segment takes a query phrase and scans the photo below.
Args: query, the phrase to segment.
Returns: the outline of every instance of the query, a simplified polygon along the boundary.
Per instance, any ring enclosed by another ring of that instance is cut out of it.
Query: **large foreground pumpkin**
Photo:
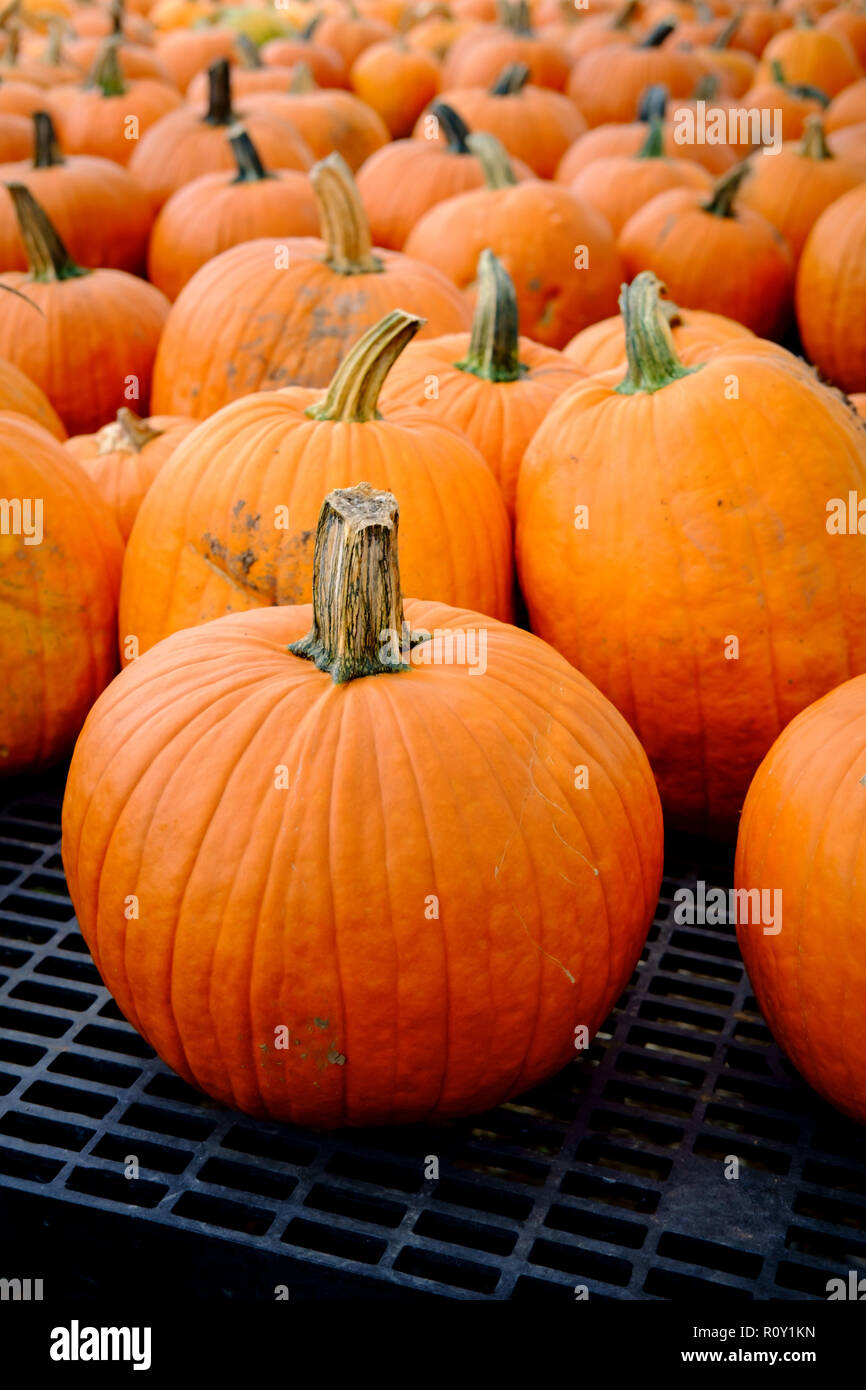
[[[517,559],[533,628],[589,676],[623,713],[647,749],[670,822],[696,831],[731,832],[757,765],[786,723],[808,703],[866,666],[866,554],[859,538],[831,534],[827,503],[866,490],[866,432],[840,394],[820,385],[804,363],[775,345],[748,338],[708,349],[703,361],[685,368],[676,354],[654,276],[646,272],[624,294],[629,369],[622,382],[614,372],[580,383],[561,396],[534,437],[520,472],[517,502]]]
[[[735,880],[737,888],[762,893],[762,904],[782,906],[770,931],[753,922],[754,912],[737,926],[739,943],[759,1005],[779,1044],[811,1085],[840,1110],[866,1125],[866,928],[866,840],[863,835],[863,800],[866,795],[866,676],[848,681],[806,709],[785,729],[759,768],[745,802],[737,849]]]
[[[430,1120],[481,1111],[540,1082],[567,1062],[604,1019],[634,969],[654,908],[661,875],[662,837],[658,798],[645,756],[625,722],[589,682],[536,637],[469,612],[400,597],[394,497],[361,487],[327,497],[318,528],[314,607],[272,608],[226,618],[172,636],[126,670],[94,708],[76,749],[63,806],[63,859],[72,899],[98,968],[125,1015],[178,1074],[219,1100],[255,1115],[322,1128]],[[382,632],[405,633],[404,612],[416,645],[382,644]],[[486,668],[460,661],[474,642]]]
[[[184,440],[151,486],[134,525],[125,562],[120,629],[124,657],[146,649],[173,631],[233,612],[271,605],[310,601],[314,534],[322,496],[334,487],[366,481],[398,491],[403,499],[403,571],[407,588],[504,619],[511,617],[512,574],[510,525],[498,484],[478,451],[464,436],[422,408],[404,405],[378,410],[379,391],[388,369],[418,329],[419,319],[396,310],[364,335],[341,364],[327,392],[299,387],[251,394],[216,413]],[[436,545],[428,539],[435,524]]]
[[[39,769],[69,753],[91,705],[116,671],[116,612],[123,544],[109,509],[90,480],[54,437],[39,425],[17,414],[0,414],[0,605],[0,643],[4,676],[0,685],[0,776]]]

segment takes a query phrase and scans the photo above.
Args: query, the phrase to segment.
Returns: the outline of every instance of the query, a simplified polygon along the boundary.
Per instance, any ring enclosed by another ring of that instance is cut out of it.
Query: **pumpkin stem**
[[[623,30],[628,28],[638,9],[638,0],[628,0],[614,16],[612,21],[611,28],[615,30]]]
[[[678,357],[671,332],[668,315],[663,307],[660,297],[663,286],[650,270],[638,274],[629,286],[622,286],[619,302],[624,321],[628,367],[626,376],[615,389],[620,394],[652,393],[699,369],[686,367]]]
[[[428,114],[435,116],[445,136],[447,147],[450,152],[460,154],[468,154],[472,153],[467,141],[470,132],[462,118],[454,109],[445,103],[437,100],[431,103]]]
[[[663,120],[654,114],[649,121],[649,130],[645,141],[636,157],[644,159],[661,158],[664,154],[663,134],[664,130]]]
[[[13,68],[17,66],[20,50],[21,29],[19,24],[16,20],[4,26],[7,36],[7,41],[2,60],[4,64]]]
[[[50,23],[48,35],[42,57],[42,62],[51,66],[58,66],[61,61],[63,48],[64,30],[63,20],[56,20]]]
[[[313,419],[363,423],[379,418],[378,400],[381,389],[390,368],[426,320],[396,309],[363,334],[340,364],[331,382],[324,400],[307,408],[305,413]]]
[[[234,183],[255,183],[272,177],[265,168],[258,152],[248,132],[240,123],[229,128],[228,137],[236,163],[237,173]]]
[[[123,36],[124,8],[123,0],[112,0],[109,10],[109,14],[111,22],[111,27],[110,31],[111,35],[120,38]]]
[[[808,84],[801,84],[789,83],[785,78],[781,63],[777,60],[772,60],[770,66],[772,79],[775,84],[784,87],[788,93],[798,98],[815,100],[825,109],[830,103],[830,96],[821,89]]]
[[[676,28],[676,22],[672,20],[667,20],[656,24],[636,46],[641,49],[660,47]]]
[[[313,623],[307,635],[287,648],[291,654],[312,662],[319,670],[329,673],[336,685],[361,677],[409,670],[401,658],[408,635],[410,646],[426,638],[427,634],[409,635],[404,622],[397,549],[398,507],[395,496],[362,483],[351,488],[334,490],[325,498],[318,521],[314,549],[312,592]]]
[[[703,210],[718,217],[726,218],[735,216],[734,201],[743,180],[750,171],[746,160],[725,172],[717,181],[709,201],[701,205]]]
[[[663,84],[652,84],[644,90],[639,101],[637,116],[640,121],[646,123],[651,122],[654,117],[664,120],[669,97],[668,88]]]
[[[322,235],[327,247],[326,263],[339,274],[350,275],[383,272],[383,263],[373,254],[369,223],[350,168],[337,151],[315,164],[309,175],[318,205]]]
[[[715,49],[720,50],[728,48],[742,20],[742,10],[731,16],[731,17],[712,42],[710,46]]]
[[[311,19],[301,30],[298,37],[302,40],[308,42],[312,41],[315,31],[324,16],[321,12],[314,15]]]
[[[530,9],[528,0],[516,0],[515,4],[509,0],[499,0],[498,8],[500,25],[514,35],[521,36],[528,36],[533,34],[530,16]]]
[[[305,94],[317,90],[317,84],[311,69],[305,62],[300,62],[294,67],[288,88],[289,94]]]
[[[488,381],[511,382],[526,374],[527,369],[519,362],[518,307],[514,285],[502,262],[488,248],[480,256],[476,280],[478,292],[468,352],[464,359],[455,364],[458,369]]]
[[[34,127],[34,147],[33,168],[49,168],[63,165],[65,161],[57,139],[56,133],[51,116],[47,111],[35,112],[33,117]]]
[[[232,109],[230,66],[229,61],[225,58],[216,60],[208,69],[209,89],[208,108],[203,120],[210,125],[220,126],[232,124],[235,118]]]
[[[235,40],[235,46],[245,69],[250,70],[262,69],[264,65],[257,46],[247,34],[239,33]]]
[[[705,73],[699,79],[693,91],[691,100],[699,100],[710,101],[716,96],[719,86],[719,79],[714,73]]]
[[[808,116],[805,122],[803,135],[799,148],[799,152],[802,156],[815,160],[833,159],[832,153],[825,138],[823,119],[819,114]]]
[[[140,453],[147,443],[161,436],[164,431],[151,428],[150,424],[126,407],[120,407],[117,412],[116,421],[105,426],[98,433],[99,442],[97,451],[100,456],[115,452],[134,454]]]
[[[517,181],[507,152],[501,142],[490,133],[480,132],[468,136],[467,143],[471,153],[476,156],[481,166],[485,181],[485,186],[489,189],[497,189],[516,185]]]
[[[490,90],[491,94],[497,96],[513,95],[520,93],[530,79],[530,68],[524,63],[513,63],[507,65],[501,72]]]
[[[84,276],[90,274],[89,270],[79,267],[71,258],[56,230],[44,210],[33,197],[28,188],[21,184],[7,183],[6,187],[13,201],[14,208],[26,254],[31,278],[37,281],[60,281]]]
[[[124,95],[127,89],[120,63],[119,46],[118,39],[110,35],[97,53],[89,75],[84,85],[89,88],[99,87],[105,97]]]

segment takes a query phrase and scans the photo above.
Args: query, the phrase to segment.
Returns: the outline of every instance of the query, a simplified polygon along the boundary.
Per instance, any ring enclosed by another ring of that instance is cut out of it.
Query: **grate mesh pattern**
[[[329,1137],[254,1121],[213,1104],[170,1073],[121,1016],[97,975],[74,918],[63,875],[59,847],[60,778],[7,785],[0,804],[0,1186],[119,1214],[119,1249],[133,1220],[230,1240],[252,1261],[258,1252],[292,1257],[325,1285],[339,1273],[385,1292],[384,1285],[462,1299],[568,1298],[583,1284],[592,1299],[824,1299],[827,1279],[866,1267],[866,1135],[810,1093],[775,1047],[749,990],[732,926],[684,927],[673,922],[672,893],[697,878],[727,888],[732,865],[715,846],[673,842],[654,926],[630,986],[586,1055],[532,1093],[482,1116],[442,1126]],[[123,1176],[128,1155],[139,1160],[139,1179]],[[439,1179],[424,1176],[428,1155],[438,1157]],[[739,1179],[724,1176],[731,1155],[740,1158]]]

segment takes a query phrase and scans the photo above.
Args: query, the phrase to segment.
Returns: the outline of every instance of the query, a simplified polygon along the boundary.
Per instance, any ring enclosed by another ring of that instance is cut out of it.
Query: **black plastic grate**
[[[246,1261],[279,1255],[305,1267],[310,1288],[347,1278],[373,1296],[399,1290],[473,1299],[570,1298],[584,1284],[592,1299],[825,1299],[827,1279],[866,1268],[866,1133],[818,1101],[776,1049],[749,990],[731,926],[685,928],[672,920],[672,893],[698,878],[726,888],[732,866],[718,846],[673,842],[655,923],[631,985],[587,1053],[539,1089],[490,1113],[442,1126],[324,1136],[252,1120],[217,1106],[171,1074],[125,1021],[99,980],[68,900],[59,851],[59,778],[7,785],[0,806],[0,1187],[127,1217],[116,1224],[119,1250],[142,1221],[234,1243]],[[738,1180],[724,1177],[731,1154],[741,1160]],[[130,1154],[140,1162],[138,1179],[123,1176]],[[438,1157],[439,1178],[424,1176],[430,1155]]]

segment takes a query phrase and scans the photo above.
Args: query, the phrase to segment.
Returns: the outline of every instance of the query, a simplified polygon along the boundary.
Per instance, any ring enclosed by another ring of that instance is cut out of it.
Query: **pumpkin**
[[[736,194],[749,168],[743,163],[721,177],[709,199],[688,189],[676,189],[657,195],[626,222],[617,241],[627,279],[646,269],[654,271],[667,285],[674,300],[685,307],[703,309],[740,321],[761,337],[780,338],[790,321],[793,286],[793,264],[790,250],[780,233],[764,216],[740,204]]]
[[[703,361],[708,349],[738,340],[755,336],[744,325],[732,319],[705,311],[681,308],[669,299],[660,298],[659,307],[666,314],[674,346],[681,361],[686,365]],[[614,370],[624,372],[628,364],[626,346],[625,323],[620,313],[583,329],[563,350],[563,354],[577,365],[584,374],[593,375]]]
[[[441,101],[460,116],[468,127],[491,133],[499,139],[510,155],[522,161],[540,178],[552,178],[565,151],[587,129],[586,122],[570,101],[561,93],[529,84],[529,67],[524,64],[513,64],[504,69],[490,89],[474,88],[453,89],[442,94]],[[415,128],[415,136],[427,137],[427,119],[422,115]]]
[[[45,90],[34,84],[7,78],[0,80],[0,113],[30,117],[36,112],[44,109],[46,104]]]
[[[819,31],[833,33],[845,38],[851,46],[862,68],[866,68],[866,10],[861,6],[857,9],[850,7],[838,7],[821,16],[816,25]]]
[[[828,134],[853,125],[857,125],[866,122],[866,77],[847,87],[831,101],[825,112],[824,127]],[[0,98],[4,90],[0,87]]]
[[[235,56],[236,34],[226,28],[214,27],[200,29],[171,31],[159,37],[157,51],[161,61],[170,73],[175,84],[184,93],[194,77],[220,59],[230,60]]]
[[[739,11],[726,21],[716,21],[720,26],[715,36],[705,45],[696,47],[696,54],[706,62],[722,83],[725,91],[735,97],[740,97],[754,84],[757,68],[757,59],[744,49],[733,46],[733,39],[742,21],[743,11]],[[683,44],[682,25],[676,32],[677,47]]]
[[[862,183],[829,206],[816,221],[807,239],[798,268],[796,287],[796,313],[801,338],[807,357],[834,384],[849,392],[866,391],[866,186]]]
[[[178,189],[160,210],[150,240],[148,255],[148,278],[173,301],[197,270],[213,257],[235,245],[261,237],[314,236],[318,232],[319,218],[314,191],[307,175],[297,171],[266,171],[247,132],[241,127],[230,128],[228,137],[236,162],[236,174],[218,172],[203,175]]]
[[[650,88],[641,107],[637,121],[599,125],[578,138],[567,150],[558,164],[555,176],[557,181],[570,185],[588,165],[599,159],[637,155],[648,139],[651,120],[659,116],[664,118],[668,101],[665,87]],[[686,144],[676,140],[676,129],[673,119],[665,119],[663,127],[663,154],[666,159],[679,159],[699,164],[715,176],[719,176],[733,166],[737,159],[734,151],[727,144]],[[675,102],[671,104],[671,115],[678,108],[689,103]]]
[[[812,86],[788,82],[780,62],[773,62],[770,66],[770,75],[757,81],[742,98],[742,104],[745,108],[767,113],[782,140],[787,142],[799,139],[804,133],[806,121],[812,116],[821,114],[828,104],[828,97],[823,91]],[[778,131],[779,117],[776,113],[781,113],[781,131]]]
[[[419,51],[410,49],[403,41],[384,40],[367,47],[355,61],[350,72],[351,85],[356,94],[380,116],[394,139],[409,136],[417,118],[438,92],[440,85],[440,67],[433,58]]]
[[[588,15],[570,29],[563,41],[563,47],[573,63],[589,51],[612,43],[619,44],[637,35],[634,26],[640,8],[638,0],[627,0],[624,4],[606,12]]]
[[[739,203],[763,215],[785,238],[797,263],[810,230],[824,209],[863,180],[863,175],[852,165],[833,155],[825,140],[821,116],[808,118],[802,142],[795,146],[783,146],[778,152],[764,151],[750,159],[751,173],[744,183]]]
[[[551,404],[583,374],[558,352],[518,334],[517,300],[512,282],[501,262],[488,249],[481,253],[477,275],[478,297],[471,334],[456,334],[410,344],[391,369],[380,399],[386,415],[393,406],[410,404],[462,431],[477,447],[499,483],[509,511],[513,517],[518,471],[524,451]],[[435,381],[436,393],[430,394],[430,383]]]
[[[614,156],[593,161],[570,184],[571,191],[583,202],[591,206],[607,220],[614,233],[618,235],[629,218],[656,195],[674,188],[685,188],[709,193],[713,186],[712,177],[702,166],[683,159],[669,159],[663,155],[663,123],[656,117],[651,123],[648,136],[642,148],[633,156]]]
[[[458,113],[444,102],[436,101],[422,119],[423,137],[393,142],[371,156],[359,170],[357,185],[369,220],[371,235],[376,245],[397,250],[402,249],[413,227],[430,208],[457,194],[485,186],[485,172],[481,161],[468,142],[470,131]],[[512,169],[518,180],[531,177],[531,170],[519,161],[512,161]]]
[[[0,494],[9,508],[10,524],[0,532],[0,629],[3,635],[3,680],[0,689],[0,776],[36,771],[64,757],[71,749],[90,707],[116,671],[116,615],[122,547],[111,513],[94,486],[53,435],[25,415],[0,415]],[[21,517],[14,516],[17,501]]]
[[[82,268],[73,262],[52,224],[26,186],[9,185],[28,259],[28,272],[8,272],[0,276],[0,284],[25,292],[25,298],[8,296],[0,320],[0,356],[12,361],[45,392],[70,434],[89,433],[100,427],[129,398],[147,402],[157,343],[168,312],[168,302],[156,288],[121,270]]]
[[[88,155],[66,156],[60,149],[50,115],[43,111],[35,114],[33,159],[0,167],[0,183],[18,182],[29,188],[52,221],[74,261],[81,266],[117,268],[135,273],[143,271],[153,214],[147,196],[126,169],[112,161]],[[0,269],[26,269],[27,259],[12,201],[5,192],[0,195]]]
[[[852,393],[848,398],[858,415],[866,422],[866,392],[863,393]]]
[[[363,209],[349,169],[337,154],[317,164],[310,175],[319,205],[324,239],[301,238],[259,239],[226,251],[203,266],[182,290],[172,309],[160,343],[155,369],[153,411],[202,418],[246,393],[290,384],[325,387],[354,339],[391,309],[406,305],[427,319],[423,332],[428,338],[469,327],[472,310],[463,295],[438,270],[399,253],[372,247]]]
[[[809,1083],[823,1098],[861,1124],[866,1123],[866,1058],[862,1002],[866,988],[866,939],[863,932],[864,857],[861,806],[866,776],[866,677],[858,674],[802,711],[782,732],[757,771],[745,801],[736,852],[735,885],[745,909],[738,914],[737,938],[758,1004],[778,1044]],[[765,907],[774,924],[766,926]]]
[[[827,143],[832,153],[858,169],[864,179],[866,176],[866,120],[860,123],[844,127],[828,135]]]
[[[487,186],[449,199],[433,207],[416,223],[405,244],[406,253],[438,267],[461,288],[472,287],[481,250],[489,248],[502,260],[515,286],[521,323],[525,335],[554,348],[563,346],[581,328],[609,314],[615,306],[622,269],[609,226],[597,212],[559,184],[533,180],[517,183],[504,149],[491,135],[468,137],[484,167]]]
[[[139,140],[155,124],[181,106],[180,95],[169,84],[149,79],[126,80],[120,71],[115,40],[108,39],[83,86],[68,86],[51,92],[51,107],[63,149],[70,154],[86,154],[106,158],[123,165],[128,163]]]
[[[391,363],[419,327],[418,317],[395,310],[361,337],[338,368],[327,392],[297,387],[249,395],[217,412],[182,444],[146,495],[130,539],[122,591],[121,636],[134,635],[142,652],[173,631],[234,611],[310,599],[315,521],[321,497],[331,485],[391,479],[404,498],[404,574],[409,591],[442,593],[443,599],[509,620],[512,600],[510,525],[499,488],[484,460],[468,439],[424,410],[402,405],[377,416],[378,391]],[[432,514],[442,529],[435,549],[427,544]]]
[[[61,442],[66,439],[66,431],[61,420],[44,391],[13,363],[0,358],[0,413],[12,412],[28,417]]]
[[[592,128],[603,124],[635,121],[641,96],[649,86],[663,84],[674,98],[688,97],[707,68],[706,63],[694,54],[661,46],[674,27],[671,23],[661,23],[640,41],[609,46],[580,57],[571,72],[566,90]]]
[[[125,80],[149,79],[174,86],[172,75],[153,48],[122,41],[118,35],[115,44],[118,67]],[[101,53],[105,40],[105,34],[76,38],[66,45],[66,55],[83,72],[89,71]]]
[[[102,496],[111,509],[123,540],[127,541],[144,495],[181,440],[195,427],[195,422],[181,417],[152,417],[142,420],[125,406],[118,410],[116,420],[93,434],[76,436],[66,441],[65,447],[92,478]]]
[[[781,31],[791,28],[794,22],[793,17],[772,4],[765,4],[744,6],[739,12],[739,22],[731,40],[731,46],[745,51],[759,59],[772,38]]]
[[[805,365],[783,349],[751,338],[721,344],[687,368],[677,357],[655,275],[645,271],[622,294],[629,368],[620,382],[612,371],[576,384],[554,404],[529,446],[518,479],[515,552],[532,628],[591,678],[625,716],[647,750],[671,826],[726,836],[733,831],[751,776],[782,728],[804,706],[866,664],[866,552],[827,533],[824,500],[866,490],[866,431],[838,393],[820,385]]]
[[[337,50],[324,45],[303,32],[291,38],[278,38],[271,40],[260,49],[260,56],[265,65],[290,66],[297,67],[303,65],[310,71],[317,86],[325,88],[345,88],[348,82],[347,70],[344,62]]]
[[[45,89],[59,88],[63,84],[80,80],[81,70],[76,64],[69,62],[63,51],[62,37],[59,28],[52,35],[40,56],[28,55],[21,52],[21,26],[17,23],[6,23],[7,41],[0,64],[5,75],[17,80],[32,83]]]
[[[328,494],[318,523],[313,604],[229,616],[170,638],[125,670],[92,711],[70,770],[63,812],[63,855],[72,900],[100,973],[126,1016],[171,1067],[221,1102],[256,1115],[317,1128],[439,1120],[484,1109],[534,1086],[573,1057],[577,1031],[598,1029],[633,971],[655,909],[662,868],[662,826],[657,794],[642,749],[625,723],[588,681],[531,634],[440,603],[401,599],[396,498],[363,486]],[[473,678],[452,658],[461,643],[484,641],[486,671]],[[132,883],[142,906],[140,922],[126,920],[122,894]],[[576,789],[575,767],[585,770],[589,788]],[[401,502],[400,557],[404,555],[405,515]],[[431,527],[428,547],[443,540]]]
[[[457,38],[449,50],[443,64],[443,86],[447,88],[489,87],[507,65],[517,64],[528,66],[532,85],[560,91],[564,90],[572,63],[557,42],[533,31],[528,0],[502,0],[500,7],[500,22],[495,25],[482,25]]]
[[[831,98],[864,75],[850,42],[844,36],[812,27],[796,27],[776,35],[766,46],[759,66],[757,80],[769,80],[773,62],[780,63],[789,82],[815,87]]]
[[[308,170],[314,161],[308,146],[289,123],[268,112],[234,108],[232,103],[230,69],[227,60],[219,59],[209,69],[210,96],[204,111],[193,107],[182,107],[160,121],[141,138],[130,161],[130,170],[147,191],[155,208],[160,208],[177,189],[203,173],[234,169],[234,159],[225,137],[227,127],[242,119],[263,160],[274,168]]]
[[[350,72],[353,64],[365,49],[376,43],[393,38],[393,31],[389,24],[375,17],[367,18],[354,7],[347,11],[342,8],[338,11],[324,14],[315,27],[315,45],[336,50],[343,62],[346,73]]]
[[[389,132],[379,115],[352,92],[337,90],[318,90],[310,70],[304,65],[298,65],[287,91],[263,94],[247,99],[246,106],[249,111],[265,111],[289,122],[307,144],[315,159],[323,159],[333,152],[340,153],[353,172],[378,150],[388,144]]]
[[[24,160],[31,154],[33,147],[32,123],[23,116],[7,113],[0,113],[0,159],[3,163]]]

